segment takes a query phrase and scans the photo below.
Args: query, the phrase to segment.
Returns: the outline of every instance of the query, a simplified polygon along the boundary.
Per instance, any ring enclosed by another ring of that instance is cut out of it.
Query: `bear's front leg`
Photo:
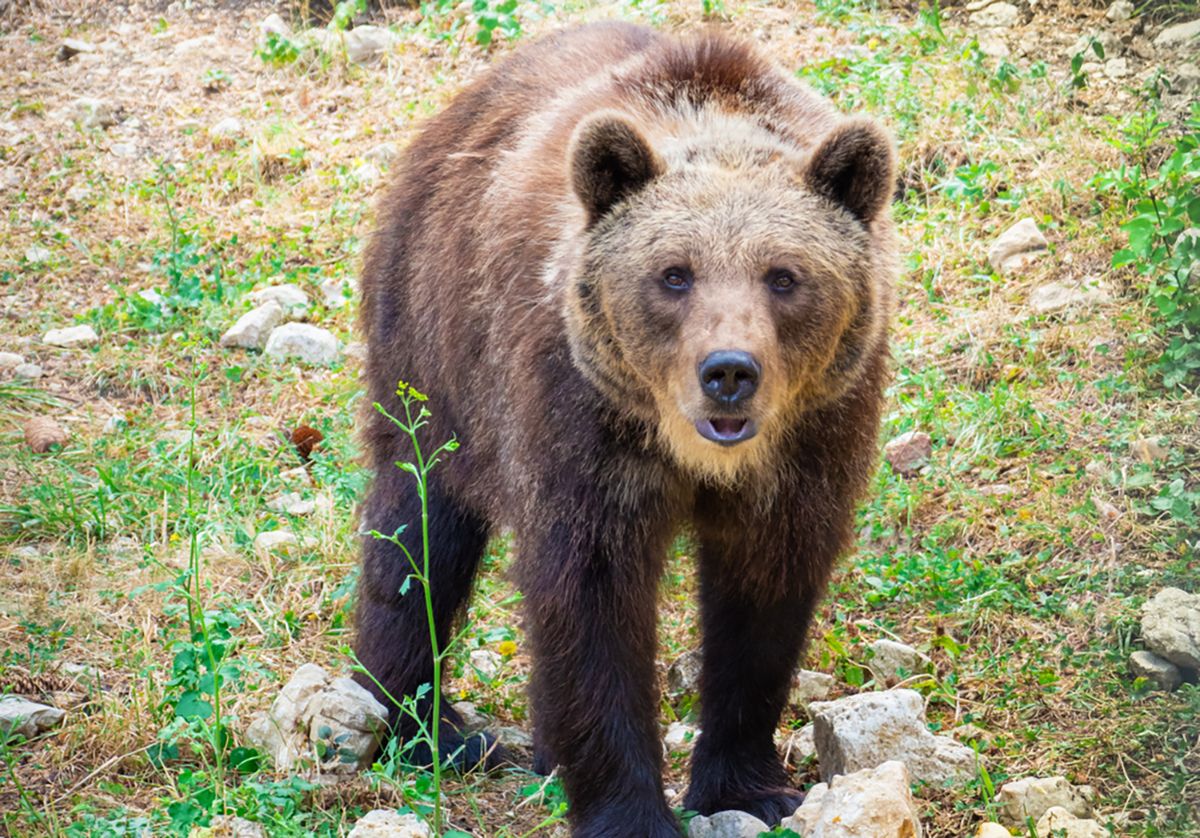
[[[569,816],[574,838],[678,838],[681,829],[664,799],[661,775],[662,752],[657,721],[658,695],[654,664],[656,644],[656,588],[666,550],[666,533],[651,539],[623,524],[622,519],[573,509],[565,513],[576,523],[560,522],[522,558],[526,616],[536,661],[530,689],[537,735],[558,762],[570,805]]]

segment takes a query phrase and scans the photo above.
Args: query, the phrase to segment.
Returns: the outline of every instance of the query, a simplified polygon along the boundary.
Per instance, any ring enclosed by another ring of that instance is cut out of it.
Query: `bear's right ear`
[[[663,165],[646,140],[625,118],[615,113],[604,113],[589,118],[576,129],[569,152],[571,182],[574,190],[587,212],[587,222],[590,227],[617,203],[640,189],[663,171]]]
[[[863,118],[849,118],[833,129],[812,154],[805,179],[810,189],[844,207],[865,224],[870,224],[888,204],[895,189],[895,154],[891,137],[876,122]]]

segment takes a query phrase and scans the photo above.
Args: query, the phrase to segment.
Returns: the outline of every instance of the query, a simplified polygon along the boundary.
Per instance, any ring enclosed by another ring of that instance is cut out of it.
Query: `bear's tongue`
[[[727,417],[717,417],[710,420],[713,429],[719,436],[733,436],[741,432],[746,424],[747,420]]]

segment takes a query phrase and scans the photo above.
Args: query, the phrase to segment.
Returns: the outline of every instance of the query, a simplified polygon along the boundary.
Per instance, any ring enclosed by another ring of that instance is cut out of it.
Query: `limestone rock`
[[[1130,672],[1136,677],[1143,677],[1158,689],[1169,692],[1178,688],[1182,682],[1182,674],[1179,668],[1172,663],[1150,652],[1144,651],[1136,651],[1131,655],[1129,664]]]
[[[512,726],[501,726],[494,729],[493,733],[497,742],[504,747],[530,751],[533,747],[533,735],[518,727]]]
[[[1062,807],[1052,807],[1037,821],[1036,830],[1038,838],[1110,838],[1110,832],[1095,820],[1078,818]]]
[[[1130,454],[1137,460],[1144,463],[1152,463],[1166,458],[1169,452],[1166,446],[1164,446],[1158,438],[1147,437],[1134,440],[1130,442],[1129,447]]]
[[[1025,218],[1015,224],[999,236],[988,250],[988,262],[996,272],[1005,275],[1014,273],[1044,255],[1048,252],[1048,243],[1032,218]]]
[[[1170,82],[1172,92],[1180,94],[1189,94],[1200,92],[1200,66],[1191,62],[1186,62],[1179,65],[1171,76]],[[1191,275],[1193,278],[1197,275],[1194,269]]]
[[[1155,38],[1153,42],[1155,46],[1161,49],[1177,50],[1182,49],[1195,49],[1200,48],[1200,18],[1164,28]]]
[[[916,779],[930,783],[940,783],[970,779],[976,775],[975,751],[945,736],[935,736],[926,725],[923,698],[913,690],[900,689],[878,692],[862,693],[829,702],[819,702],[809,705],[815,727],[814,732],[822,778],[826,780],[834,776],[877,767],[890,760],[902,761]]]
[[[261,37],[265,40],[268,35],[275,35],[279,37],[287,38],[291,36],[291,28],[278,13],[271,13],[259,23],[258,27]]]
[[[690,752],[694,745],[696,738],[699,734],[699,730],[695,726],[677,720],[669,725],[663,740],[664,744],[669,752]]]
[[[470,665],[485,682],[489,682],[498,677],[502,663],[502,657],[494,651],[486,649],[475,649],[470,652],[469,659]]]
[[[1093,811],[1091,800],[1095,794],[1089,786],[1075,787],[1061,775],[1043,778],[1026,778],[1007,783],[1001,789],[996,800],[999,810],[999,821],[1006,826],[1020,828],[1026,824],[1028,817],[1036,821],[1051,808],[1060,807],[1078,817],[1090,817]]]
[[[0,371],[10,371],[25,363],[24,357],[19,354],[10,352],[0,352]]]
[[[980,825],[974,834],[973,838],[1013,838],[1009,830],[997,823],[985,822]]]
[[[392,49],[398,39],[397,35],[386,28],[364,24],[344,33],[344,42],[347,58],[352,62],[358,64],[370,64],[375,62]]]
[[[757,838],[762,833],[770,830],[769,826],[754,816],[738,810],[729,810],[715,813],[709,817],[699,816],[693,818],[689,825],[689,838]]]
[[[65,711],[51,706],[27,700],[20,697],[10,695],[0,698],[0,741],[15,734],[30,739],[60,724],[65,716]]]
[[[887,761],[880,766],[834,777],[829,784],[821,783],[810,789],[804,802],[791,817],[784,819],[781,826],[809,838],[920,838],[923,833],[916,805],[911,793],[909,772],[901,761]]]
[[[269,287],[252,292],[249,296],[253,302],[260,305],[269,302],[274,302],[282,309],[289,319],[293,319],[306,313],[310,305],[310,300],[306,292],[297,285],[288,283]]]
[[[480,713],[476,708],[474,704],[468,701],[460,701],[451,705],[453,710],[458,713],[462,720],[464,732],[475,732],[481,730],[487,726],[488,722],[487,717]]]
[[[82,97],[73,101],[67,111],[69,119],[85,129],[106,128],[117,124],[119,120],[119,112],[116,106],[107,100],[91,97]]]
[[[44,343],[51,346],[66,348],[75,348],[91,346],[97,343],[99,339],[98,335],[90,325],[80,325],[71,327],[50,330],[46,332],[43,338]]]
[[[261,825],[241,817],[228,815],[220,815],[212,818],[209,827],[194,827],[189,834],[189,838],[265,838],[265,833]]]
[[[969,19],[972,26],[980,29],[999,28],[1010,28],[1016,25],[1020,19],[1020,12],[1017,6],[1007,2],[992,2],[981,9],[972,13]]]
[[[275,301],[269,301],[245,313],[220,337],[220,345],[227,348],[236,347],[255,349],[262,349],[266,343],[269,335],[279,324],[283,317],[284,311]]]
[[[364,159],[379,166],[388,167],[399,156],[399,150],[395,143],[389,142],[383,142],[373,147],[363,154]]]
[[[810,723],[784,737],[780,743],[780,749],[785,763],[795,765],[817,755],[815,740],[815,726]]]
[[[431,834],[430,828],[415,814],[400,815],[393,810],[371,810],[356,822],[346,838],[428,838]]]
[[[921,652],[905,644],[884,638],[872,642],[869,647],[874,654],[868,662],[868,666],[876,680],[882,684],[890,686],[914,674],[925,672],[932,666],[932,661]]]
[[[208,135],[215,146],[226,147],[231,146],[246,132],[241,120],[232,116],[228,116],[213,124],[208,130]]]
[[[884,446],[884,457],[897,473],[905,477],[914,475],[929,462],[932,452],[932,443],[929,434],[919,431],[910,431],[895,437]]]
[[[287,530],[274,530],[258,533],[253,542],[253,547],[255,552],[262,555],[268,554],[284,548],[288,548],[300,545],[300,539],[293,533]]]
[[[257,715],[245,733],[249,741],[271,757],[277,771],[288,772],[307,766],[319,766],[323,775],[351,775],[369,762],[387,728],[387,709],[364,688],[347,677],[332,678],[321,666],[306,664],[298,669],[276,698],[269,712]]]
[[[700,676],[702,665],[702,658],[700,650],[691,650],[680,655],[668,668],[667,679],[667,689],[669,696],[676,699],[686,695],[698,693]]]
[[[1029,295],[1029,305],[1033,312],[1040,315],[1048,315],[1070,310],[1090,308],[1108,302],[1110,298],[1107,290],[1096,278],[1088,277],[1077,282],[1069,281],[1052,281],[1038,287]]]
[[[13,375],[18,378],[27,379],[36,379],[41,378],[44,374],[44,370],[40,365],[32,363],[22,363],[13,369]]]
[[[827,699],[835,684],[834,676],[820,672],[801,669],[795,673],[789,695],[789,701],[792,705],[804,707],[814,701],[823,701]]]
[[[1142,634],[1146,647],[1156,655],[1182,668],[1193,670],[1200,669],[1200,595],[1190,594],[1180,589],[1168,587],[1163,589],[1143,605],[1141,619]]]
[[[1116,23],[1131,19],[1135,10],[1134,3],[1129,0],[1115,0],[1108,8],[1105,14],[1107,20]]]
[[[305,516],[311,514],[316,506],[315,501],[303,499],[298,492],[289,492],[278,496],[267,502],[266,506],[271,512],[296,516]]]
[[[278,360],[294,358],[311,365],[329,365],[337,360],[339,353],[339,343],[335,336],[327,330],[306,323],[288,323],[277,327],[271,331],[264,350],[267,355]]]

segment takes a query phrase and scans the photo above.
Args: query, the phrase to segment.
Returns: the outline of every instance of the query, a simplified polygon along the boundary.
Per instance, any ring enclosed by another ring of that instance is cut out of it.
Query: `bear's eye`
[[[693,280],[691,272],[686,268],[675,266],[667,269],[663,271],[661,279],[663,284],[668,288],[674,291],[685,291],[691,288]]]
[[[792,271],[785,269],[777,269],[770,271],[767,275],[767,282],[772,291],[785,292],[792,290],[797,285],[798,281],[796,276]]]

